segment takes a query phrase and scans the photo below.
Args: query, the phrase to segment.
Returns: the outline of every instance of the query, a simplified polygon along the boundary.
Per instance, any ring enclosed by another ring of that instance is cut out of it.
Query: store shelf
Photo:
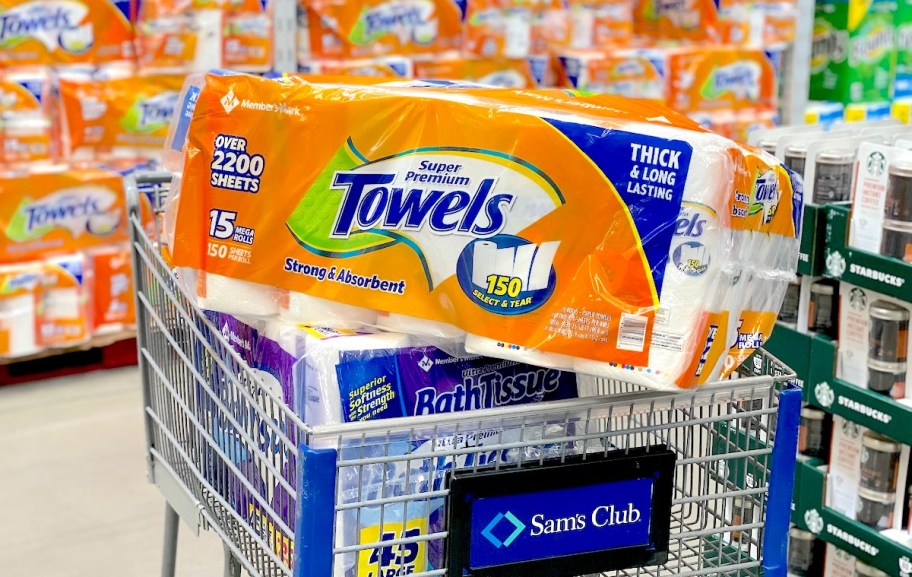
[[[912,445],[912,427],[907,426],[912,420],[912,406],[900,403],[891,398],[835,378],[836,343],[822,338],[816,338],[811,340],[810,359],[810,370],[805,392],[806,401],[815,406],[868,428],[904,444]]]
[[[804,208],[798,264],[797,270],[798,274],[813,276],[822,276],[824,272],[825,254],[825,247],[828,207],[819,205],[806,204]]]
[[[96,338],[79,346],[63,349],[50,349],[29,357],[0,360],[0,385],[10,385],[84,373],[96,370],[109,369],[137,364],[137,347],[134,331],[117,333]]]
[[[908,575],[912,569],[912,549],[886,538],[876,531],[825,506],[824,500],[826,477],[824,472],[810,463],[798,463],[796,486],[800,483],[801,490],[795,492],[795,501],[793,507],[792,522],[800,528],[814,533],[818,538],[848,552],[867,564],[883,571],[889,575]]]
[[[814,335],[799,332],[795,329],[777,322],[772,334],[764,345],[765,349],[795,371],[800,381],[807,382],[810,372],[810,348]]]
[[[827,225],[825,243],[825,261],[824,274],[829,277],[900,299],[906,302],[912,302],[912,265],[897,259],[853,248],[847,246],[849,218],[849,209],[847,205],[828,205],[827,210]]]

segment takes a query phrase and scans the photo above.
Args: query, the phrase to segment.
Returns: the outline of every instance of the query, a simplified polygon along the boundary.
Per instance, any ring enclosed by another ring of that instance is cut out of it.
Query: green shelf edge
[[[796,474],[796,489],[793,507],[792,522],[800,528],[812,532],[820,539],[850,553],[865,563],[890,575],[909,574],[912,570],[912,549],[882,536],[876,531],[825,506],[824,501],[825,474],[811,464],[799,462]]]
[[[827,221],[824,254],[824,273],[827,277],[842,281],[908,302],[912,304],[912,265],[897,259],[852,248],[847,246],[849,218],[849,208],[846,204],[827,205]]]
[[[803,212],[798,265],[797,270],[798,274],[816,276],[822,276],[824,271],[826,230],[828,213],[825,206],[806,204]]]
[[[812,339],[811,344],[810,357],[811,361],[810,374],[805,387],[805,401],[826,411],[845,418],[904,444],[912,445],[912,406],[902,404],[891,398],[835,378],[834,372],[836,353],[836,343],[825,339]]]
[[[813,336],[799,332],[795,329],[777,322],[775,327],[770,337],[763,345],[766,350],[793,370],[801,381],[807,382],[810,366],[810,347]]]

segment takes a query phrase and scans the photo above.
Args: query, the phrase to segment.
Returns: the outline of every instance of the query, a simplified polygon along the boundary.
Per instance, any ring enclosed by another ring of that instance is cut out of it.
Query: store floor
[[[8,576],[53,577],[148,577],[160,575],[164,499],[155,487],[146,481],[141,395],[138,370],[134,367],[24,385],[0,387],[0,574]],[[200,577],[222,575],[222,546],[212,533],[201,533],[199,539],[181,524],[177,576]]]

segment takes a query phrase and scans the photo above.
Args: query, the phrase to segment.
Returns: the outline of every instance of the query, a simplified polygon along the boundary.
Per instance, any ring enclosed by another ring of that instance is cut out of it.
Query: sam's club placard
[[[666,562],[667,556],[674,454],[661,445],[645,449],[561,462],[546,462],[544,466],[522,470],[453,474],[449,507],[450,548],[448,556],[450,577],[516,575],[518,571],[549,577],[570,576]]]

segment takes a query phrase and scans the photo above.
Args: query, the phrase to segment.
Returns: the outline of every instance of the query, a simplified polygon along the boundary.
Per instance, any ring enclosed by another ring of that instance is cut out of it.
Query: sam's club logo
[[[481,535],[497,548],[505,547],[509,547],[522,532],[526,529],[526,525],[519,520],[509,511],[505,513],[498,513],[482,531]],[[511,531],[503,540],[495,534],[495,530],[498,534],[503,535],[507,530]]]

